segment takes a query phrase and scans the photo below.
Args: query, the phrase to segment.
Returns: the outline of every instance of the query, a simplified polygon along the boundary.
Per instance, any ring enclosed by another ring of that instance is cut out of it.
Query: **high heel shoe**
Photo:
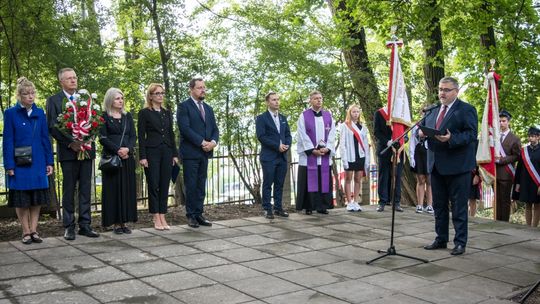
[[[165,229],[162,225],[158,225],[155,221],[154,223],[154,229],[159,231],[163,231]]]
[[[163,226],[164,230],[170,230],[170,226],[169,225],[165,225]]]

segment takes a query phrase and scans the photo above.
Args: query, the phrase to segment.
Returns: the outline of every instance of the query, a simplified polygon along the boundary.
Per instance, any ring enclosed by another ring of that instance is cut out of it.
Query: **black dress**
[[[516,170],[514,184],[514,189],[516,188],[515,184],[520,184],[520,192],[513,191],[512,198],[519,201],[527,203],[540,203],[540,197],[537,193],[538,187],[530,175],[524,163],[523,157],[520,157]],[[530,145],[525,147],[528,151],[529,157],[533,165],[537,172],[540,172],[540,143],[534,147]]]
[[[353,136],[355,152],[355,161],[353,162],[349,162],[348,167],[349,168],[344,170],[346,171],[364,171],[365,159],[365,157],[360,157],[359,150],[359,145],[358,141],[355,136]],[[356,123],[356,127],[357,126],[359,130],[362,130],[362,126],[360,123]]]
[[[133,119],[130,113],[126,113],[121,119],[116,119],[106,114],[103,115],[105,123],[100,132],[100,142],[103,147],[103,154],[115,154],[121,146],[129,149],[129,157],[122,161],[122,166],[119,170],[112,172],[102,172],[102,226],[107,227],[111,225],[137,221],[136,181],[135,174],[135,161],[133,155],[136,139],[136,133]],[[122,139],[122,134],[124,130],[125,125],[125,135]],[[120,145],[121,138],[123,143]]]

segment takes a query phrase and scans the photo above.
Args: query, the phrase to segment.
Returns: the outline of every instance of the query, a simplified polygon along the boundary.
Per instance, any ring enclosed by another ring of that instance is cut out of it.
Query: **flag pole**
[[[497,168],[497,163],[495,163],[494,177],[493,190],[494,193],[493,198],[493,219],[496,220],[497,218]],[[493,57],[490,61],[491,66],[490,68],[490,72],[494,72],[495,70],[495,65],[496,61]],[[493,115],[499,115],[499,113],[493,113]],[[495,85],[497,86],[497,84],[495,81]],[[498,138],[494,140],[500,140]]]

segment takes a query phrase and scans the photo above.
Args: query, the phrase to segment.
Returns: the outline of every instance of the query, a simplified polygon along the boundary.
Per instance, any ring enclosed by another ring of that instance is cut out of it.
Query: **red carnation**
[[[67,114],[64,114],[63,118],[64,116],[64,120],[65,118],[66,120],[70,118],[71,115],[69,113],[65,113]]]
[[[94,121],[93,123],[92,121],[92,127],[94,128],[98,127],[98,123]]]
[[[91,114],[92,112],[92,115],[96,115],[97,114],[95,110],[92,110]]]
[[[67,122],[66,126],[68,129],[72,129],[73,125],[73,123],[71,122]]]
[[[105,121],[103,117],[99,117],[99,119],[102,123],[103,122]]]
[[[66,110],[69,112],[73,112],[73,109],[74,108],[70,107]]]

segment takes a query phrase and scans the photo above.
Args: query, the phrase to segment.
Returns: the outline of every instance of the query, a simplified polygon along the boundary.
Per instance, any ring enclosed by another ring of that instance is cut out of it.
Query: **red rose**
[[[68,113],[66,115],[65,113],[63,117],[65,118],[63,119],[67,119],[66,120],[70,118],[71,115]]]
[[[92,121],[92,126],[93,128],[97,128],[98,127],[98,123],[94,121],[93,123]]]
[[[99,117],[99,119],[102,123],[103,122],[105,121],[103,117]]]
[[[71,113],[72,111],[73,113],[73,108],[71,107],[70,107],[66,110]]]
[[[66,126],[68,129],[72,129],[73,125],[73,123],[72,122],[68,122],[66,125]]]
[[[91,114],[92,112],[92,115],[96,115],[97,114],[95,110],[92,110]]]

